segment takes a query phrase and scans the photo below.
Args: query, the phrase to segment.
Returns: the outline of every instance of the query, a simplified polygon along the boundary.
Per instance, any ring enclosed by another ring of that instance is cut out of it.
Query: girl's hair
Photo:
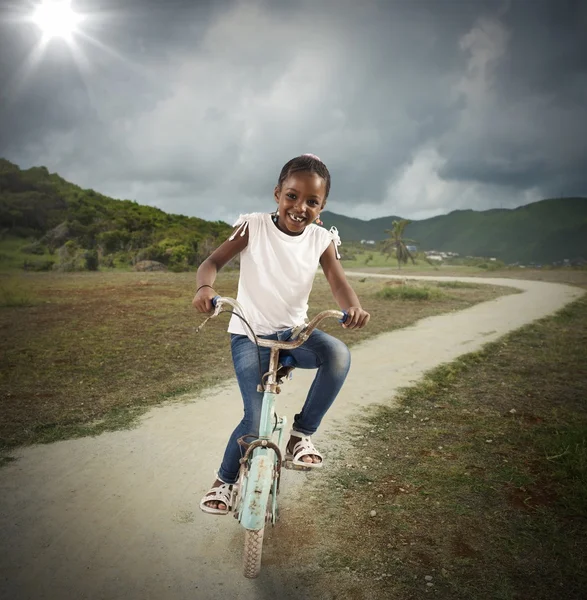
[[[306,171],[310,173],[314,173],[323,178],[325,182],[325,193],[324,202],[326,202],[329,194],[331,182],[330,174],[326,166],[317,156],[309,154],[305,154],[294,158],[287,162],[282,169],[278,181],[278,187],[281,188],[282,184],[291,174],[302,171]]]

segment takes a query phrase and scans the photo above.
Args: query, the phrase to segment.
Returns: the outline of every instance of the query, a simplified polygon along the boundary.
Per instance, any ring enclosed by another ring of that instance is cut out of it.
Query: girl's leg
[[[263,393],[257,391],[257,386],[260,382],[259,365],[257,346],[244,335],[231,335],[231,348],[234,366],[244,406],[244,416],[231,435],[227,444],[221,466],[218,472],[218,478],[225,483],[233,483],[237,482],[240,465],[239,461],[242,455],[240,446],[237,441],[240,437],[249,434],[257,436],[261,415]],[[261,373],[266,373],[269,367],[270,349],[261,347]],[[277,336],[266,336],[275,339]]]
[[[240,467],[241,449],[237,440],[246,434],[258,435],[262,404],[263,394],[256,390],[259,380],[259,362],[257,348],[245,335],[232,335],[231,336],[231,348],[234,366],[244,406],[244,416],[229,438],[218,474],[218,479],[212,484],[212,489],[216,488],[223,483],[234,484],[237,480]],[[270,352],[268,348],[260,348],[262,374],[268,370]],[[224,510],[228,507],[217,499],[204,503],[211,508]]]
[[[286,352],[294,358],[297,367],[308,369],[317,369],[316,375],[301,411],[294,418],[293,429],[306,435],[312,435],[318,428],[324,416],[336,398],[345,380],[350,368],[350,353],[348,347],[340,340],[319,330],[315,330],[304,344],[299,348]]]

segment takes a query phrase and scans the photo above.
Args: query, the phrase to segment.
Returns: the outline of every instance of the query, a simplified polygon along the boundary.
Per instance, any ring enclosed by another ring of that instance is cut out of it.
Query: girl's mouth
[[[288,215],[292,221],[293,221],[296,223],[302,223],[306,220],[305,219],[304,217],[299,217],[295,215],[292,213],[288,213]]]

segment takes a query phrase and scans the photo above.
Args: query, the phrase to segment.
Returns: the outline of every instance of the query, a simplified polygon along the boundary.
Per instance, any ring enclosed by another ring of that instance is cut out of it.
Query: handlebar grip
[[[213,306],[216,307],[217,302],[220,297],[221,297],[220,295],[216,295],[211,301]]]
[[[339,322],[342,324],[344,324],[346,321],[348,317],[348,312],[343,310],[343,315],[342,319],[339,319]]]

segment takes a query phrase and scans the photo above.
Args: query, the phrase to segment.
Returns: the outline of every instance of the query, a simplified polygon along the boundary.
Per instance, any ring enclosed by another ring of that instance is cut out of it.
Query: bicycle
[[[231,298],[216,296],[212,301],[215,308],[214,313],[203,322],[197,330],[201,329],[210,318],[217,317],[222,311],[236,314],[246,325],[247,336],[259,347],[270,347],[269,371],[263,375],[259,356],[260,375],[261,381],[257,389],[264,393],[258,437],[246,434],[237,441],[245,451],[240,460],[239,478],[233,489],[232,504],[234,516],[245,529],[243,570],[245,578],[255,578],[260,574],[263,540],[266,523],[275,526],[279,516],[277,499],[280,488],[281,467],[308,472],[311,468],[284,462],[281,447],[284,429],[287,423],[286,416],[278,416],[275,410],[275,399],[285,378],[291,378],[294,366],[292,357],[286,356],[280,363],[279,351],[297,348],[305,342],[320,322],[326,318],[335,317],[343,324],[347,317],[346,311],[330,310],[322,311],[308,323],[294,329],[289,341],[268,340],[257,337],[246,320],[243,309],[237,301]],[[231,306],[234,310],[222,310],[225,304]],[[277,442],[273,441],[277,433]]]

